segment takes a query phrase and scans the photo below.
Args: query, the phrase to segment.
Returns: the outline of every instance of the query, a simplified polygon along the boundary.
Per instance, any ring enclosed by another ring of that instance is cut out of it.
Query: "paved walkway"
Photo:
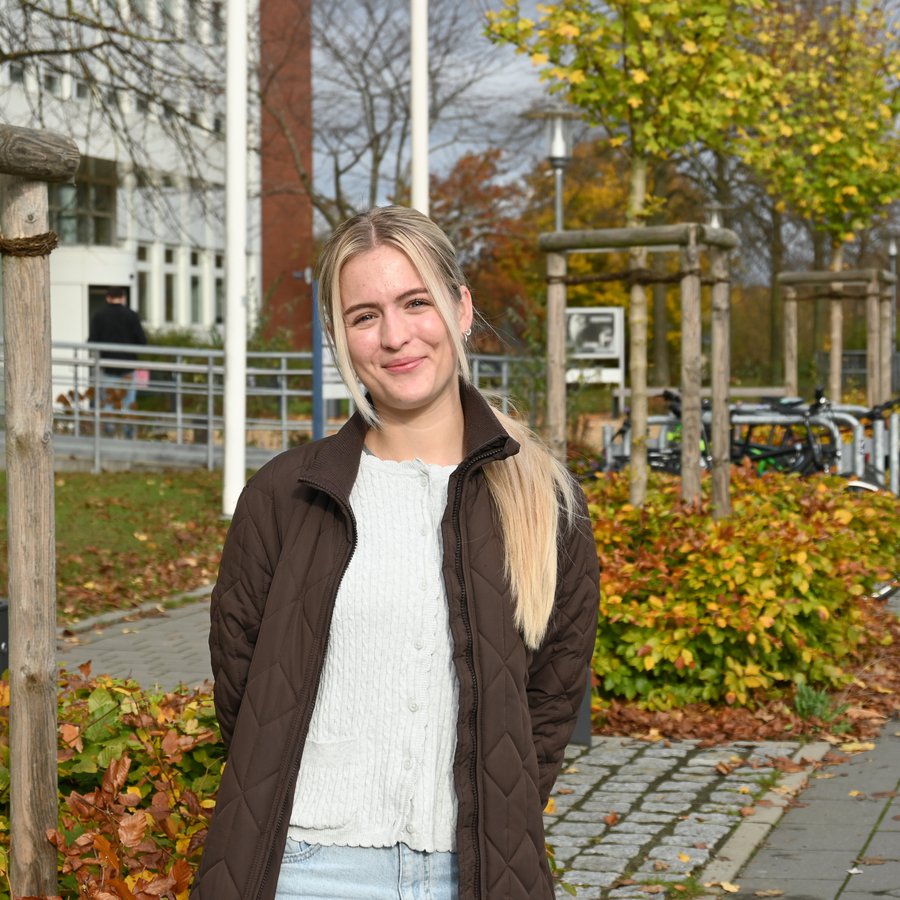
[[[900,719],[886,724],[874,750],[849,756],[847,763],[816,769],[812,766],[831,748],[825,743],[759,742],[704,748],[689,740],[648,742],[624,738],[594,738],[592,748],[571,747],[553,795],[554,810],[546,816],[548,841],[578,900],[644,900],[652,896],[680,897],[683,893],[665,888],[665,884],[690,877],[702,896],[781,897],[790,900],[871,900],[900,896]],[[134,678],[147,688],[197,684],[210,677],[207,642],[209,608],[206,590],[194,593],[193,602],[173,609],[147,607],[142,618],[107,617],[74,634],[60,635],[59,663],[71,669],[91,659],[93,672]],[[560,887],[558,898],[572,896]]]

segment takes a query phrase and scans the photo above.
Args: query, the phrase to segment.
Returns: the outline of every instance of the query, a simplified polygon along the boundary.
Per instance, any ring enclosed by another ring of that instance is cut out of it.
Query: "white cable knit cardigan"
[[[329,845],[385,847],[401,842],[414,849],[432,852],[455,850],[456,800],[452,778],[459,690],[452,660],[446,596],[441,574],[442,546],[439,524],[447,503],[447,484],[454,467],[431,466],[420,461],[391,462],[364,453],[350,499],[358,530],[358,543],[337,595],[326,658],[295,791],[289,835],[296,840]]]

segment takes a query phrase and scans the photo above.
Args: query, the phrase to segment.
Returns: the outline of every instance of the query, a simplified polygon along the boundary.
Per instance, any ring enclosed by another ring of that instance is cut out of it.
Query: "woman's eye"
[[[417,308],[431,306],[429,298],[422,298],[415,298],[411,300],[408,305],[412,308]]]
[[[353,317],[350,323],[353,326],[365,324],[370,321],[374,320],[374,315],[371,313],[363,313]]]

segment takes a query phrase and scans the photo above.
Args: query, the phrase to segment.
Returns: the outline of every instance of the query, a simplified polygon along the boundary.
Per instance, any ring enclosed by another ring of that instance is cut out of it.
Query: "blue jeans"
[[[458,871],[456,854],[448,852],[430,853],[412,850],[402,843],[388,848],[325,846],[294,841],[288,836],[276,890],[276,900],[458,900]]]
[[[113,422],[104,423],[104,433],[109,436],[113,434],[118,430],[115,420],[126,415],[136,405],[137,394],[134,378],[134,373],[130,372],[120,376],[102,372],[100,390],[100,402],[101,410],[105,413],[112,413]],[[127,439],[133,437],[134,427],[132,423],[127,422],[124,426],[124,434]]]

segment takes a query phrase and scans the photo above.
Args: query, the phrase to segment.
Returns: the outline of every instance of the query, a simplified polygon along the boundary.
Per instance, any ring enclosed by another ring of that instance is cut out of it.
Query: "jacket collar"
[[[303,480],[321,486],[342,497],[347,498],[356,478],[365,437],[369,427],[358,410],[332,438],[322,442],[321,448]],[[516,454],[520,445],[506,432],[479,390],[460,379],[460,392],[465,424],[464,437],[465,457],[460,469],[479,458],[503,459]]]

